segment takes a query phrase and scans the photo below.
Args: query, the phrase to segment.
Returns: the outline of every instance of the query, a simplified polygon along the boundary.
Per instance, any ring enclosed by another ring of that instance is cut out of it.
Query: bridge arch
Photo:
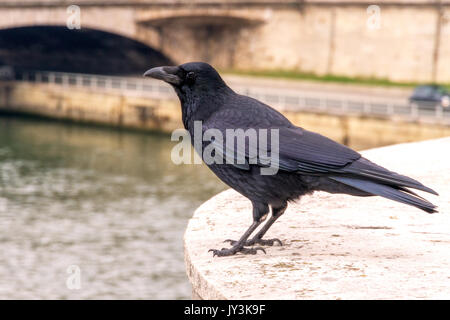
[[[135,6],[101,6],[80,4],[80,16],[81,30],[86,29],[99,30],[139,41],[160,52],[177,64],[189,61],[198,60],[206,61],[223,68],[234,67],[236,60],[236,52],[247,51],[248,42],[252,35],[248,30],[265,22],[270,18],[272,11],[266,8],[256,8],[245,10],[228,7],[203,7],[179,6],[173,7],[157,6],[150,8]],[[0,20],[0,29],[37,26],[66,26],[68,20],[71,16],[69,5],[57,5],[2,8],[5,12]]]
[[[28,25],[28,26],[0,29],[0,64],[9,65],[19,69],[50,70],[70,72],[131,75],[140,75],[144,71],[153,66],[173,64],[174,62],[166,55],[158,50],[144,43],[122,35],[101,30],[88,28],[70,30],[66,26],[44,25]]]

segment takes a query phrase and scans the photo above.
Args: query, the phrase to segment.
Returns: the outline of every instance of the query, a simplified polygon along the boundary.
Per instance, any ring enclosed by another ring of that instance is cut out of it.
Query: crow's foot
[[[252,255],[256,254],[258,250],[260,250],[265,253],[267,252],[262,248],[260,247],[252,248],[248,248],[236,246],[234,246],[228,249],[227,248],[223,248],[220,250],[215,249],[211,249],[207,252],[213,252],[213,257],[216,256],[220,257],[225,256],[229,256],[233,255],[237,253],[248,254],[252,254]]]
[[[256,244],[264,246],[272,246],[276,243],[277,243],[281,246],[283,245],[280,239],[275,238],[273,239],[252,239],[248,240],[245,242],[245,246],[252,246]],[[233,247],[236,243],[237,245],[237,241],[229,239],[228,239],[223,242],[229,242]]]

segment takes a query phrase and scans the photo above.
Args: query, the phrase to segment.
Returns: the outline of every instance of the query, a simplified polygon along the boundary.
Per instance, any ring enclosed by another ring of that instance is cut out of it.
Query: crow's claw
[[[257,251],[260,250],[266,254],[266,252],[263,248],[259,247],[253,248],[237,247],[233,247],[228,249],[226,248],[222,248],[221,250],[213,249],[208,250],[208,252],[213,252],[213,257],[216,256],[220,257],[225,256],[229,256],[233,255],[237,253],[248,254],[253,254],[251,255],[257,254]]]

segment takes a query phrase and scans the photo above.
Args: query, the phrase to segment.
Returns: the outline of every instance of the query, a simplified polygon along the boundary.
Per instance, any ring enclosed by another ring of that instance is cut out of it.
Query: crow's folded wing
[[[279,131],[279,165],[280,169],[288,171],[296,171],[313,174],[320,173],[325,173],[342,168],[361,158],[361,155],[357,152],[324,136],[301,128],[294,127],[292,128],[281,128]]]
[[[275,128],[241,128],[241,134],[246,133],[245,144],[239,143],[239,139],[235,138],[232,144],[227,143],[230,139],[225,129],[218,129],[222,132],[224,139],[221,141],[215,139],[212,143],[219,154],[230,163],[237,164],[236,167],[242,169],[249,170],[251,165],[268,166],[272,160],[271,165],[277,165],[281,171],[300,172],[313,174],[326,173],[344,167],[353,162],[361,157],[359,153],[345,146],[323,136],[297,127],[281,128]],[[253,136],[259,137],[257,141],[252,143],[248,138],[251,134],[250,130],[255,130]],[[266,141],[261,140],[261,136],[266,136]],[[265,131],[261,134],[261,129]],[[237,129],[233,129],[235,133]]]
[[[408,187],[436,194],[436,192],[413,179],[388,170],[365,159],[357,152],[347,147],[321,135],[298,127],[285,127],[281,128],[269,128],[267,132],[268,138],[266,144],[255,143],[251,144],[247,138],[245,142],[245,148],[240,147],[236,142],[231,149],[225,142],[221,144],[214,142],[218,152],[229,162],[239,169],[250,170],[251,164],[264,167],[275,166],[281,171],[294,172],[312,175],[324,175],[341,182],[343,176],[350,178],[370,180],[375,182],[400,188]],[[278,131],[278,140],[275,133],[271,129]],[[274,156],[277,151],[278,157]],[[274,142],[278,144],[276,148]]]

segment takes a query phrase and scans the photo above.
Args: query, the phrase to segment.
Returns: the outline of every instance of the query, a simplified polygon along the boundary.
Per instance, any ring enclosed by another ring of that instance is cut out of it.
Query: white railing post
[[[49,84],[54,84],[55,82],[55,77],[54,73],[49,73],[48,76],[48,80]]]
[[[113,90],[112,89],[112,78],[109,78],[105,79],[105,89]]]
[[[443,118],[443,106],[440,104],[436,107],[435,112],[435,116],[438,122],[442,122]]]
[[[418,105],[416,103],[412,103],[411,105],[410,103],[411,113],[411,118],[415,120],[418,118]]]
[[[287,103],[286,101],[287,99],[285,95],[283,95],[278,98],[279,100],[279,104],[281,108],[281,110],[287,110]]]
[[[304,95],[301,100],[302,102],[302,108],[305,109],[306,109],[307,102],[306,104],[307,99]]]
[[[342,114],[346,114],[348,111],[348,100],[344,99],[342,104],[342,108],[341,112]]]
[[[325,112],[327,109],[326,98],[324,98],[320,97],[319,100],[320,98],[319,102],[320,100],[319,105],[319,109],[323,112]]]
[[[393,116],[394,114],[394,107],[392,103],[388,103],[387,106],[387,112],[389,116]]]
[[[61,74],[61,77],[63,86],[67,86],[68,84],[68,75],[66,74]]]
[[[76,79],[76,86],[80,88],[82,87],[82,83],[83,75],[81,74],[77,74]]]

